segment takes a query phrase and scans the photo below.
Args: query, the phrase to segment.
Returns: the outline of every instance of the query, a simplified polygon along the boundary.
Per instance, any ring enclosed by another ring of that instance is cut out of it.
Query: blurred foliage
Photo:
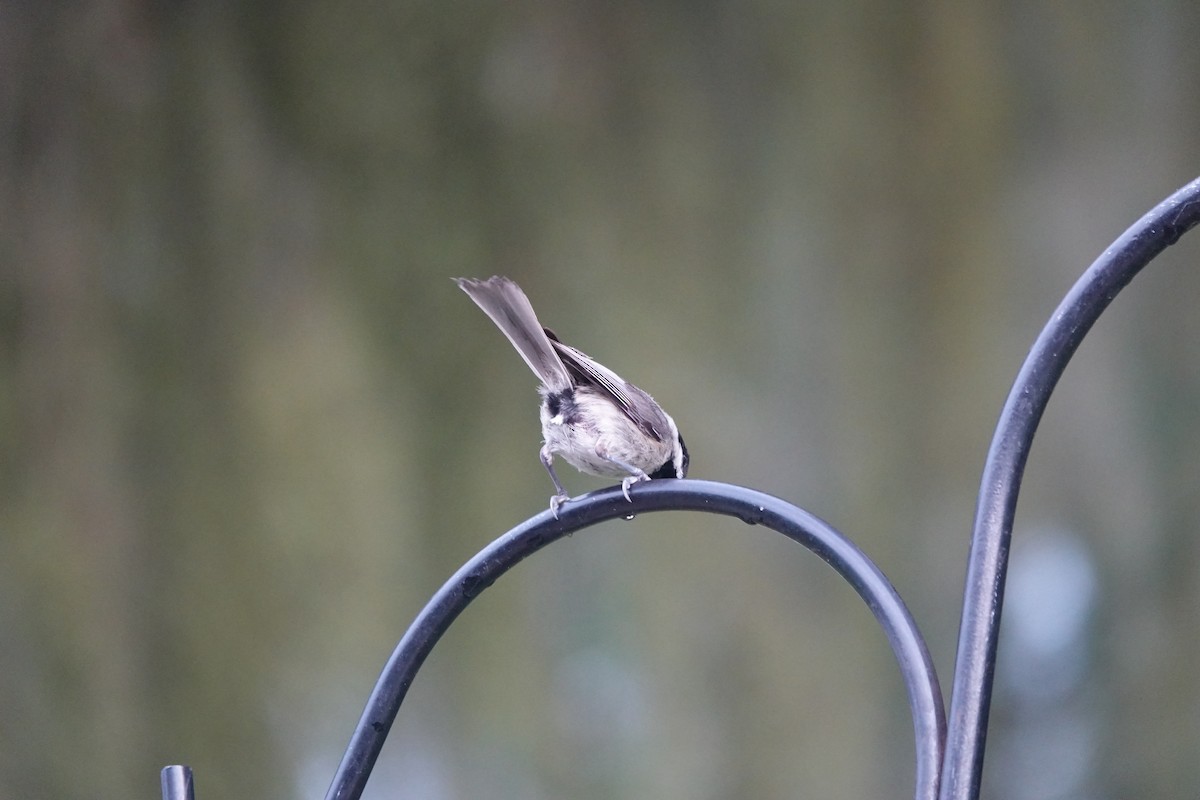
[[[70,4],[8,1],[0,15],[0,798],[154,797],[162,764],[193,765],[200,798],[322,796],[377,673],[408,622],[442,581],[492,537],[545,506],[551,488],[538,462],[534,383],[514,352],[448,278],[504,272],[522,282],[547,325],[652,392],[678,419],[693,453],[693,475],[762,487],[828,518],[875,558],[909,602],[949,683],[975,486],[995,417],[1028,344],[1073,279],[1127,224],[1198,171],[1200,7],[1186,2],[949,3],[282,3],[101,1]],[[758,529],[681,513],[588,531],[529,560],[465,614],[425,665],[386,747],[367,796],[556,798],[895,797],[911,792],[911,723],[889,651],[866,609],[816,558]],[[1200,790],[1200,696],[1194,678],[1200,605],[1200,326],[1196,243],[1187,238],[1127,291],[1080,350],[1048,412],[1030,464],[1015,545],[1064,528],[1095,567],[1084,645],[1063,649],[1079,676],[1048,700],[1011,675],[999,681],[984,796],[1167,798]],[[1069,748],[1078,770],[1048,781],[1034,752],[1047,737]],[[574,492],[601,484],[569,474]]]

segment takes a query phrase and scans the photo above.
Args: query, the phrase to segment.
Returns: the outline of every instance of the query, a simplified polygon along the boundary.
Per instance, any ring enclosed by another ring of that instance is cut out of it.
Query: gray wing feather
[[[502,331],[542,383],[552,392],[562,391],[572,385],[570,374],[552,345],[526,296],[516,283],[506,277],[494,276],[486,280],[459,278],[455,281]]]
[[[569,371],[573,374],[578,384],[591,386],[609,395],[625,414],[632,421],[645,433],[657,441],[665,441],[669,434],[670,428],[665,412],[648,394],[574,347],[563,343],[551,334],[552,344]]]

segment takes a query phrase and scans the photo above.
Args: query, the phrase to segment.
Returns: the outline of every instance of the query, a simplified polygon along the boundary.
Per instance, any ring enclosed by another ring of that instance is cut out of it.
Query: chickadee
[[[512,343],[540,381],[540,417],[544,442],[539,455],[557,491],[551,499],[551,510],[557,518],[559,506],[570,499],[551,465],[556,453],[581,472],[604,477],[622,477],[622,493],[629,501],[631,484],[657,478],[684,478],[688,472],[689,454],[673,420],[648,394],[579,350],[560,341],[552,331],[541,326],[530,303],[518,285],[508,278],[495,276],[486,280],[456,278],[457,285],[487,314]]]

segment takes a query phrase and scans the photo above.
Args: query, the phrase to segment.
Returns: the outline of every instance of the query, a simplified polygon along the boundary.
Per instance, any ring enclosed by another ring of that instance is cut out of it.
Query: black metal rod
[[[942,695],[926,645],[910,613],[882,572],[851,542],[822,520],[783,500],[749,489],[728,484],[691,480],[658,480],[634,486],[630,504],[616,487],[585,495],[562,506],[557,521],[547,510],[493,541],[452,576],[418,615],[393,652],[374,689],[326,796],[327,800],[356,800],[360,797],[401,704],[420,666],[448,627],[475,597],[521,560],[554,541],[601,522],[653,511],[690,510],[731,516],[775,530],[812,550],[844,577],[863,598],[883,628],[898,663],[907,689],[916,740],[916,799],[935,799],[944,746],[945,726]]]
[[[162,768],[160,775],[163,800],[194,800],[194,790],[192,770],[188,766],[178,765],[172,765]]]
[[[964,590],[964,601],[948,724],[947,750],[941,785],[941,800],[974,800],[979,794],[1001,610],[1011,535],[1020,485],[1031,443],[1052,391],[1082,339],[1115,296],[1150,261],[1200,221],[1200,178],[1186,185],[1145,215],[1101,254],[1066,295],[1035,342],[1018,375],[1001,414],[985,464],[978,501]]]

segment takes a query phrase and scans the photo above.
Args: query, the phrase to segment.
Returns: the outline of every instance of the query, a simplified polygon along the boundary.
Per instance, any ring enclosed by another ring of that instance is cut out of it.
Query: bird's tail
[[[494,276],[486,280],[457,278],[456,282],[502,331],[546,388],[553,392],[561,391],[571,386],[570,375],[546,334],[525,294],[515,282],[505,277]]]

